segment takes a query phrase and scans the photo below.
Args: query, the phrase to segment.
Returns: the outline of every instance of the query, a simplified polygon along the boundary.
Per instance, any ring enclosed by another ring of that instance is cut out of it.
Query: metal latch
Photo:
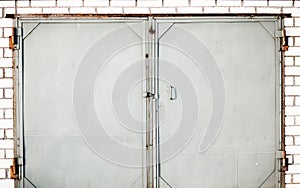
[[[20,48],[20,38],[22,35],[22,28],[13,28],[13,35],[9,37],[9,48],[13,50],[19,50]]]
[[[286,30],[284,29],[282,30],[281,45],[281,51],[285,52],[286,51],[287,51],[289,47],[288,40],[288,36],[286,36]]]
[[[10,166],[10,179],[14,179],[16,180],[20,178],[19,174],[20,170],[19,167],[20,167],[19,163],[18,158],[13,158],[13,164],[14,165]]]

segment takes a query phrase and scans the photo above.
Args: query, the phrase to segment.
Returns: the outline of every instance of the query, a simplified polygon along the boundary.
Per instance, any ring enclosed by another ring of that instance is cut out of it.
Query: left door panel
[[[144,20],[138,20],[121,21],[115,20],[99,22],[63,22],[39,21],[21,22],[23,30],[22,61],[22,76],[21,93],[23,105],[21,112],[23,116],[23,121],[20,126],[22,131],[23,151],[25,166],[23,174],[25,178],[23,185],[27,188],[34,187],[70,187],[74,188],[91,187],[143,187],[144,141],[144,125],[145,119],[142,94],[144,88],[143,79],[144,69],[143,64],[144,42]]]

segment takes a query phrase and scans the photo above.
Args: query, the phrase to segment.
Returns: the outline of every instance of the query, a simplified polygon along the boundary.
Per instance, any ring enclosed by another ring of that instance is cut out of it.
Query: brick
[[[293,183],[300,183],[300,175],[298,174],[294,174],[293,177]]]
[[[83,6],[82,0],[57,0],[57,6],[60,7],[64,7],[62,6],[66,7],[79,6]]]
[[[84,5],[85,7],[92,6],[94,7],[99,6],[109,6],[109,0],[84,0]]]
[[[15,13],[16,9],[14,8],[5,8],[4,11],[4,15],[7,14],[15,14],[16,12]]]
[[[14,180],[12,179],[0,179],[0,187],[6,188],[10,188],[8,187],[13,188],[14,186]]]
[[[137,2],[137,6],[140,7],[161,7],[162,5],[162,1],[160,0],[138,0]]]
[[[285,89],[285,94],[288,95],[300,95],[300,86],[286,86]]]
[[[257,0],[259,1],[255,0],[244,0],[244,1],[243,5],[246,6],[256,6],[254,7],[259,6],[267,6],[267,1],[265,0]]]
[[[30,6],[29,1],[26,1],[22,0],[24,1],[20,0],[22,1],[18,0],[17,3],[17,7],[29,7]]]
[[[11,119],[0,119],[0,128],[13,128],[13,120]]]
[[[0,67],[12,67],[12,58],[0,58]]]
[[[42,0],[44,1],[38,0],[32,0],[31,2],[31,6],[34,7],[49,7],[56,6],[56,4],[55,0]]]
[[[12,29],[10,28],[4,28],[4,37],[7,37],[12,36]]]
[[[286,149],[286,153],[289,154],[300,154],[300,146],[286,146],[285,149]]]
[[[300,9],[296,8],[283,8],[282,11],[284,13],[292,14],[293,17],[300,16]]]
[[[300,115],[300,107],[286,107],[285,112],[286,115]]]
[[[12,50],[11,50],[8,48],[4,48],[4,57],[12,57]]]
[[[3,119],[4,117],[4,109],[0,109],[0,119]],[[1,136],[0,138],[1,140]]]
[[[106,8],[97,8],[97,13],[102,14],[123,14],[123,9],[120,7],[108,7]]]
[[[300,67],[286,67],[285,70],[285,74],[288,75],[300,75]]]
[[[1,99],[0,102],[0,108],[13,108],[13,100],[11,99]]]
[[[5,48],[9,47],[9,38],[0,38],[0,47],[7,47]]]
[[[7,119],[13,118],[13,109],[5,109],[4,113],[4,117]],[[0,113],[1,113],[1,112],[0,111]]]
[[[292,57],[285,57],[285,65],[294,65],[294,58]]]
[[[187,6],[189,5],[189,1],[187,0],[164,0],[164,7],[174,7]]]
[[[294,144],[294,140],[292,136],[286,136],[285,139],[285,144],[288,145],[293,145]],[[300,140],[299,141],[300,143]]]
[[[294,37],[288,37],[288,43],[290,47],[295,46],[294,41]]]
[[[11,88],[13,85],[13,79],[5,78],[6,79],[3,78],[1,79],[0,80],[0,87],[5,88]]]
[[[293,160],[294,158],[294,163],[296,164],[300,164],[300,155],[294,155]]]
[[[276,13],[281,13],[281,9],[279,8],[257,8],[257,13],[273,13],[278,14]]]
[[[288,173],[295,173],[300,172],[300,165],[289,165],[289,168]]]
[[[255,13],[255,8],[253,7],[230,7],[230,12],[233,13]]]
[[[297,116],[295,117],[296,125],[300,125],[300,116]]]
[[[204,6],[202,7],[207,6],[215,6],[216,4],[215,0],[191,0],[191,6]]]
[[[295,77],[295,85],[300,85],[300,77]]]
[[[5,157],[9,159],[12,158],[14,158],[14,152],[15,151],[9,149],[5,150]]]
[[[4,159],[5,157],[5,150],[4,149],[0,149],[0,159]]]
[[[296,145],[300,145],[300,136],[295,136],[295,143]]]
[[[285,131],[286,131],[286,135],[300,135],[300,126],[286,126]]]
[[[299,97],[295,97],[295,105],[300,106],[300,97],[298,96]]]
[[[12,164],[12,159],[0,159],[0,168],[9,168]]]
[[[294,85],[294,77],[288,76],[290,77],[285,77],[285,85]]]
[[[289,105],[290,106],[294,104],[294,97],[293,96],[291,97],[292,96],[289,96],[285,97],[285,105]]]
[[[13,129],[6,129],[5,132],[5,137],[9,139],[13,139]]]
[[[123,11],[125,14],[149,14],[150,12],[149,8],[124,8]]]
[[[0,72],[0,78],[4,77],[4,71],[1,67]]]
[[[4,76],[7,78],[12,78],[13,76],[13,69],[11,68],[5,68],[4,71],[5,69],[4,73],[5,72]]]
[[[14,143],[12,139],[7,139],[5,140],[0,140],[0,148],[7,149],[7,148],[11,149],[14,148]]]
[[[296,7],[300,7],[300,1],[299,0],[295,0],[294,5]]]
[[[295,119],[294,116],[287,116],[285,119],[285,124],[289,126],[292,125],[296,124],[295,123]]]
[[[285,52],[285,55],[288,56],[297,56],[298,55],[299,57],[300,53],[300,47],[289,47],[288,51]]]
[[[177,13],[176,9],[174,8],[168,7],[170,8],[151,8],[150,10],[151,14],[171,14],[175,13],[173,14]]]
[[[217,6],[241,6],[241,1],[239,0],[218,0],[217,2]]]
[[[41,14],[42,12],[42,8],[17,8],[17,13],[20,14]]]
[[[4,129],[0,129],[0,139],[4,139],[5,138]]]
[[[300,57],[295,57],[295,65],[300,65]]]
[[[0,89],[0,99],[4,98],[4,89]]]
[[[4,169],[0,169],[0,177],[1,179],[6,178],[6,170]]]
[[[13,89],[4,89],[5,96],[4,94],[5,98],[13,98]]]
[[[78,7],[74,8],[70,8],[70,13],[79,14],[92,14],[96,13],[96,9],[94,8],[80,7],[76,8]]]
[[[294,37],[294,46],[300,46],[300,37]]]
[[[123,7],[134,7],[136,4],[135,0],[111,0],[110,2],[110,6]]]
[[[270,0],[269,3],[269,5],[270,7],[274,6],[279,7],[292,7],[293,3],[291,0],[284,0],[286,1],[281,0],[277,1],[279,0]]]
[[[285,175],[285,183],[291,183],[291,175]]]
[[[229,8],[227,7],[204,7],[204,13],[229,13]]]
[[[69,9],[67,8],[43,8],[43,13],[46,14],[67,14],[69,13]]]
[[[182,14],[195,13],[193,14],[203,13],[203,8],[201,7],[181,7],[177,8],[177,13],[184,13]]]
[[[5,18],[0,18],[0,27],[13,27],[13,19]]]
[[[294,26],[294,18],[285,18],[284,21],[284,25],[287,26]]]
[[[0,1],[0,7],[15,7],[15,1],[9,1],[3,0],[5,1]]]

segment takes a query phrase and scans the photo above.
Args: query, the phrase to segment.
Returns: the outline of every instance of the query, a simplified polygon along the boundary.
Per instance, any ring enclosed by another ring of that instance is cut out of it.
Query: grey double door
[[[123,18],[92,20],[20,19],[19,24],[23,29],[19,77],[21,102],[23,106],[19,112],[22,119],[19,124],[21,145],[20,156],[24,159],[23,180],[20,187],[60,187],[71,188],[93,187],[97,188],[164,187],[188,188],[209,187],[278,187],[278,176],[279,162],[275,155],[280,143],[280,81],[279,43],[276,34],[280,28],[278,19],[273,17],[255,18],[242,17],[238,18],[213,17],[205,18],[178,18]]]

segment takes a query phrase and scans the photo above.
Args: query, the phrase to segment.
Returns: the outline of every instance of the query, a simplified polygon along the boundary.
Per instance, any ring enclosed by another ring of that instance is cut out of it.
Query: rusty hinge
[[[20,38],[22,35],[22,28],[13,28],[13,35],[9,37],[9,48],[13,50],[19,50],[20,48]]]
[[[10,179],[14,179],[16,180],[20,178],[19,174],[20,170],[19,166],[20,167],[19,163],[18,158],[13,158],[13,164],[14,165],[10,166]]]
[[[284,29],[280,32],[282,32],[281,39],[281,51],[285,52],[286,51],[287,51],[289,47],[288,40],[288,36],[286,36],[286,30]]]
[[[286,156],[286,152],[282,150],[278,151],[276,151],[276,158],[281,160],[282,162],[281,161],[281,166],[280,171],[283,172],[288,171],[289,161],[289,160]]]

